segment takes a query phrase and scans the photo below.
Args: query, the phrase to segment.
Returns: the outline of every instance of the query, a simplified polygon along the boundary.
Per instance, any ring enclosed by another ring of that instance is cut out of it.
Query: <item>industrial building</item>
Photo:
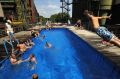
[[[0,23],[1,21],[0,25],[1,24],[0,28],[4,28],[4,24],[3,23],[5,17],[6,19],[6,17],[12,20],[12,24],[15,28],[19,29],[23,28],[21,29],[25,28],[23,29],[29,28],[27,27],[38,22],[39,18],[39,15],[36,9],[34,2],[34,0],[0,0]]]

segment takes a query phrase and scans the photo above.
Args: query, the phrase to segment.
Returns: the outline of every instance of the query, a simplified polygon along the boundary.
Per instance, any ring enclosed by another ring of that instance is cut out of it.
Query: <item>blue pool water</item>
[[[32,74],[34,73],[38,74],[39,78],[40,79],[120,79],[120,72],[116,66],[108,59],[102,55],[96,50],[89,45],[84,41],[76,35],[67,29],[58,28],[60,29],[43,30],[41,31],[41,35],[45,35],[46,36],[44,40],[41,40],[40,37],[32,39],[35,44],[31,49],[29,49],[23,54],[22,59],[26,59],[32,53],[34,53],[37,60],[37,64],[33,67],[29,62],[25,62],[14,66],[10,64],[9,60],[7,60],[5,61],[0,69],[0,79],[31,79]],[[45,46],[45,42],[47,41],[52,44],[52,48],[46,48]]]

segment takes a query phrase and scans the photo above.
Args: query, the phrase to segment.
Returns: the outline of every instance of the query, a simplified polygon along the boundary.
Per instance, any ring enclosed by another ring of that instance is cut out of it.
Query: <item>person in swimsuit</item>
[[[84,11],[84,15],[85,15],[90,18],[90,19],[92,23],[92,25],[97,34],[102,38],[103,38],[103,40],[107,41],[116,45],[120,47],[120,39],[113,34],[109,31],[108,30],[106,27],[100,26],[99,21],[101,19],[110,19],[111,15],[109,16],[101,16],[103,17],[95,16],[94,17],[93,12],[86,10]]]
[[[16,56],[14,56],[16,55],[12,53],[10,56],[10,61],[12,65],[19,64],[23,61],[21,60],[17,60]]]
[[[46,41],[45,46],[47,48],[51,48],[52,47],[52,43],[51,45],[50,43]]]
[[[83,29],[80,18],[75,25],[73,25],[80,29]]]
[[[33,74],[32,77],[32,79],[38,79],[38,75],[37,74]]]

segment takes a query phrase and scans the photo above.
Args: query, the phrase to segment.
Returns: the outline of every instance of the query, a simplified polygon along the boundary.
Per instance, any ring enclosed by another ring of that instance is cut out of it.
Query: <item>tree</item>
[[[39,16],[39,19],[43,25],[44,25],[47,20],[45,17],[41,16]]]
[[[58,22],[57,19],[58,14],[53,14],[55,15],[51,15],[50,20],[53,22]]]
[[[68,22],[68,18],[69,20],[70,18],[69,14],[65,13],[59,13],[57,14],[51,15],[50,19],[51,19],[52,22],[58,22],[67,23]]]

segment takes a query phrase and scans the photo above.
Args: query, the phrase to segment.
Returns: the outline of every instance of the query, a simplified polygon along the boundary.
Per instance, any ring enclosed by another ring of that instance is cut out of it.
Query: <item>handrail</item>
[[[12,42],[13,40],[12,41],[13,36],[14,38],[18,45],[19,43],[18,39],[15,38],[14,34],[13,34],[10,32],[9,36],[10,34],[10,41],[9,43],[7,39],[5,39],[4,38],[3,43],[7,56],[7,57],[1,61],[0,62],[0,67],[4,61],[8,58],[10,54],[6,45],[6,43],[10,44],[12,48],[12,51],[14,51],[14,47]]]
[[[6,42],[7,41],[3,40],[4,47],[7,55],[8,55],[8,50],[6,46]]]
[[[0,67],[1,67],[3,62],[8,59],[9,56],[6,57],[6,58],[1,61],[0,62]]]

